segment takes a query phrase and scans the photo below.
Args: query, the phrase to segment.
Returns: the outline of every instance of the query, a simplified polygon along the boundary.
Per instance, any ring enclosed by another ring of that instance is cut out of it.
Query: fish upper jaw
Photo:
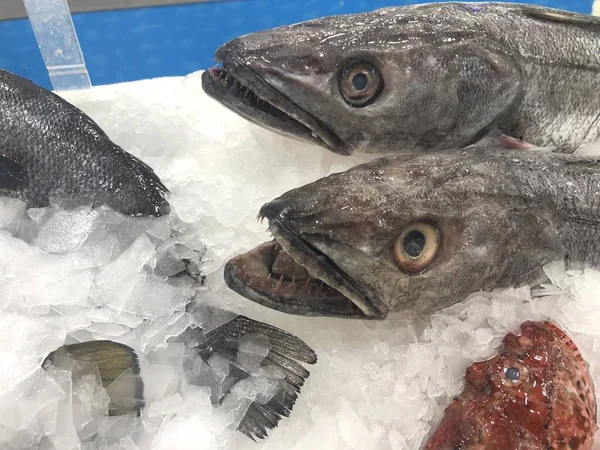
[[[202,76],[202,85],[205,93],[248,121],[277,133],[313,142],[337,154],[346,155],[352,154],[353,148],[345,143],[331,129],[328,125],[293,102],[265,79],[258,64],[253,64],[253,58],[239,56],[244,48],[243,40],[237,38],[221,46],[216,53],[216,59],[222,63],[222,68],[215,67],[204,72]]]
[[[369,287],[354,279],[343,271],[339,266],[324,253],[301,236],[301,232],[294,231],[293,220],[287,220],[285,202],[272,202],[264,205],[259,214],[259,218],[266,218],[269,222],[269,229],[275,240],[285,253],[291,257],[297,265],[305,269],[312,278],[320,281],[343,297],[331,308],[322,305],[318,305],[318,311],[313,311],[311,315],[350,316],[366,319],[384,319],[388,313],[388,308]]]

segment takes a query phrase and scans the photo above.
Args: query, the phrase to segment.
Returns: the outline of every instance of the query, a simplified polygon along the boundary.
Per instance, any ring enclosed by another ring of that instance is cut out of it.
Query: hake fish
[[[424,446],[424,450],[484,449],[489,450],[522,449],[565,449],[592,450],[594,441],[594,434],[598,427],[596,423],[596,401],[593,382],[586,363],[574,342],[552,322],[526,322],[521,325],[520,336],[510,333],[504,339],[504,348],[502,353],[487,361],[475,363],[467,369],[465,390],[447,408],[443,419],[437,429]]]
[[[261,208],[259,217],[267,219],[273,240],[230,260],[225,267],[225,279],[229,287],[247,298],[271,308],[292,314],[383,319],[391,311],[429,313],[459,302],[476,291],[540,283],[546,279],[542,266],[550,262],[564,261],[567,268],[586,266],[600,268],[600,160],[561,153],[500,149],[455,149],[419,155],[399,155],[381,158],[289,191]]]
[[[223,67],[210,69],[203,74],[203,87],[206,93],[249,121],[274,131],[316,143],[336,153],[347,155],[356,152],[418,152],[463,147],[473,144],[484,146],[556,147],[557,151],[572,152],[581,145],[600,138],[600,91],[596,88],[600,70],[600,18],[526,4],[447,2],[388,8],[362,14],[333,16],[245,35],[222,45],[215,53]]]

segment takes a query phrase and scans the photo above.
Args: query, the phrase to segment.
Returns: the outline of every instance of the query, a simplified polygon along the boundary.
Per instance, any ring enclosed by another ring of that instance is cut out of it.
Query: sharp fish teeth
[[[307,279],[304,285],[303,284],[303,289],[306,291],[310,291],[310,279]]]
[[[283,282],[283,275],[280,276],[282,277],[280,277],[278,282],[276,283],[275,284],[275,292],[277,292],[281,286],[281,285]]]

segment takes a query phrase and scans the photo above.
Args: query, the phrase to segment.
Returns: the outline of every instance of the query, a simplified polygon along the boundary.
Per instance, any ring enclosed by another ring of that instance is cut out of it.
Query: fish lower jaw
[[[282,246],[274,240],[262,244],[246,253],[235,257],[226,264],[225,271],[225,281],[229,288],[248,299],[267,307],[289,314],[309,316],[321,316],[365,319],[370,318],[348,298],[323,280],[312,276],[300,265],[290,268],[293,272],[300,273],[299,279],[291,273],[283,273],[275,270],[275,262],[281,255],[287,255]]]

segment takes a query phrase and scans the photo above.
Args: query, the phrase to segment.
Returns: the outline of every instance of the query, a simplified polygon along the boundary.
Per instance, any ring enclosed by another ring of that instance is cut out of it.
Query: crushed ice
[[[597,388],[600,384],[599,358],[593,356],[600,350],[600,271],[566,271],[557,263],[546,268],[550,281],[532,292],[524,288],[475,295],[426,319],[395,315],[380,323],[290,316],[263,308],[239,297],[224,286],[221,269],[228,258],[267,239],[265,232],[254,220],[260,205],[288,190],[373,157],[342,157],[262,130],[233,115],[203,94],[198,73],[185,78],[169,78],[100,87],[64,95],[98,122],[114,141],[152,166],[171,191],[169,197],[176,217],[149,220],[126,218],[106,210],[44,208],[27,210],[20,201],[0,198],[0,440],[2,448],[216,449],[417,449],[440,420],[447,403],[462,390],[464,370],[473,362],[493,357],[505,333],[516,330],[523,320],[552,318],[571,335],[589,363]],[[222,307],[280,327],[303,338],[320,356],[292,412],[266,440],[255,444],[234,430],[251,400],[266,402],[276,389],[274,377],[266,377],[259,365],[269,348],[261,336],[249,336],[242,344],[237,362],[253,375],[232,388],[234,395],[216,409],[210,400],[227,376],[228,365],[218,355],[206,363],[197,358],[182,343],[167,341],[192,326],[215,327],[232,316],[189,314],[184,307],[192,297],[202,304]],[[146,404],[140,416],[105,417],[109,397],[93,373],[73,384],[67,371],[39,367],[46,355],[61,345],[91,339],[110,339],[132,346],[140,356]],[[185,271],[197,274],[199,269],[207,276],[207,287],[200,289],[186,277],[164,278]]]

